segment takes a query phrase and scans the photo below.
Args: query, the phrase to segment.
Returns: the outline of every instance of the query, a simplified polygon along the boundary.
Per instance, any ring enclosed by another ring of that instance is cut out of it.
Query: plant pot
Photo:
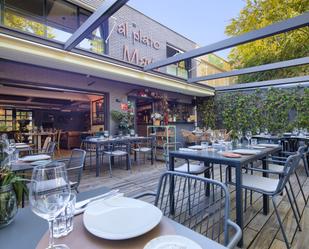
[[[13,221],[15,216],[17,212],[17,201],[15,192],[13,187],[12,184],[11,184],[0,187],[0,228],[1,228],[8,225]]]
[[[154,119],[153,122],[154,125],[156,126],[160,126],[161,122],[162,121],[158,119]]]

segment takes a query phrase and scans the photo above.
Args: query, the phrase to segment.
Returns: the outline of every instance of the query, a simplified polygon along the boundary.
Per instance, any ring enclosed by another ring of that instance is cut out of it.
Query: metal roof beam
[[[244,90],[249,89],[262,88],[269,87],[273,87],[281,85],[294,84],[303,84],[307,82],[308,84],[309,80],[309,76],[298,76],[300,77],[296,77],[288,78],[271,80],[255,82],[247,83],[242,83],[228,86],[216,87],[215,90],[216,92],[229,91]]]
[[[260,29],[256,30],[237,36],[226,39],[213,44],[192,50],[184,53],[178,54],[172,57],[149,64],[144,67],[144,70],[147,71],[165,66],[179,62],[185,60],[197,57],[207,54],[222,50],[239,45],[253,41],[272,36],[309,25],[309,12],[305,12],[304,14],[270,25]]]
[[[252,73],[260,72],[277,69],[290,67],[304,65],[309,64],[309,57],[305,57],[301,58],[295,59],[290,60],[262,65],[253,67],[243,68],[245,69],[234,70],[227,72],[220,73],[209,75],[198,77],[196,77],[188,79],[189,84],[190,83],[195,83],[200,81],[204,81],[217,79],[236,76],[241,75]]]
[[[80,26],[71,36],[66,42],[64,45],[64,49],[69,51],[70,50],[71,50],[76,46],[94,30],[102,23],[106,20],[122,7],[124,5],[129,1],[127,0],[105,0],[99,8]]]

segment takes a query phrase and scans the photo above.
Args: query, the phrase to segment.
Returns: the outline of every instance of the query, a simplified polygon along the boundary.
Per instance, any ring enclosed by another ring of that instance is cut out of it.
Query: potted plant
[[[124,112],[122,111],[112,110],[111,112],[111,116],[114,121],[118,124],[118,126],[120,133],[124,134],[128,134],[130,129],[134,128],[133,127],[133,123],[134,113],[133,113],[129,111]]]
[[[22,200],[23,193],[28,193],[27,188],[23,178],[17,175],[7,167],[3,166],[4,167],[0,167],[0,228],[6,226],[12,222],[17,212],[17,208],[20,204]]]
[[[152,116],[151,117],[153,120],[153,124],[157,126],[159,126],[161,122],[161,121],[163,118],[163,116],[159,113],[154,113],[150,115]]]

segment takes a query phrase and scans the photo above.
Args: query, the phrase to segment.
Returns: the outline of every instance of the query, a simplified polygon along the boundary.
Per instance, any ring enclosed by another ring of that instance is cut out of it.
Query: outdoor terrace
[[[102,168],[104,169],[99,177],[95,177],[95,171],[88,168],[84,171],[80,187],[81,192],[104,186],[113,189],[118,189],[128,197],[132,197],[143,192],[156,191],[160,175],[166,171],[165,164],[159,161],[152,166],[148,160],[145,164],[138,165],[134,164],[132,167],[132,172],[126,171],[123,166],[113,168],[113,177],[110,177],[107,170],[108,166],[106,163]],[[247,208],[244,214],[244,244],[243,248],[258,249],[277,249],[286,248],[272,205],[270,205],[270,211],[268,215],[263,215],[262,205],[263,205],[262,195],[257,194],[253,194],[252,206],[249,202],[250,197],[248,192],[248,199]],[[295,176],[293,176],[291,181],[296,194],[302,216],[301,222],[302,230],[301,232],[297,230],[295,220],[289,203],[288,202],[286,194],[277,198],[277,203],[284,225],[288,238],[292,243],[292,249],[306,249],[309,242],[307,234],[309,233],[309,203],[305,205],[300,193]],[[303,167],[300,167],[299,175],[307,199],[309,195],[309,178],[307,177]],[[235,193],[234,188],[230,186],[229,188],[231,195],[231,217],[235,218]],[[218,167],[215,167],[215,179],[220,180]],[[150,198],[145,200],[151,202],[154,200]]]

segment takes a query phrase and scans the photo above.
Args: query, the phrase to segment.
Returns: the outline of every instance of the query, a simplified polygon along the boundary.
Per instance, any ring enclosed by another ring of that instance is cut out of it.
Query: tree
[[[232,49],[229,55],[230,62],[234,68],[243,68],[303,57],[309,56],[309,26],[303,28],[266,38],[238,46]],[[271,24],[297,16],[309,10],[309,0],[246,0],[246,6],[240,12],[239,16],[231,20],[225,31],[227,35],[232,36],[239,35],[254,30],[259,29]],[[290,68],[269,71],[239,76],[238,81],[242,83],[249,82],[305,75],[309,73],[309,66],[299,66]]]

